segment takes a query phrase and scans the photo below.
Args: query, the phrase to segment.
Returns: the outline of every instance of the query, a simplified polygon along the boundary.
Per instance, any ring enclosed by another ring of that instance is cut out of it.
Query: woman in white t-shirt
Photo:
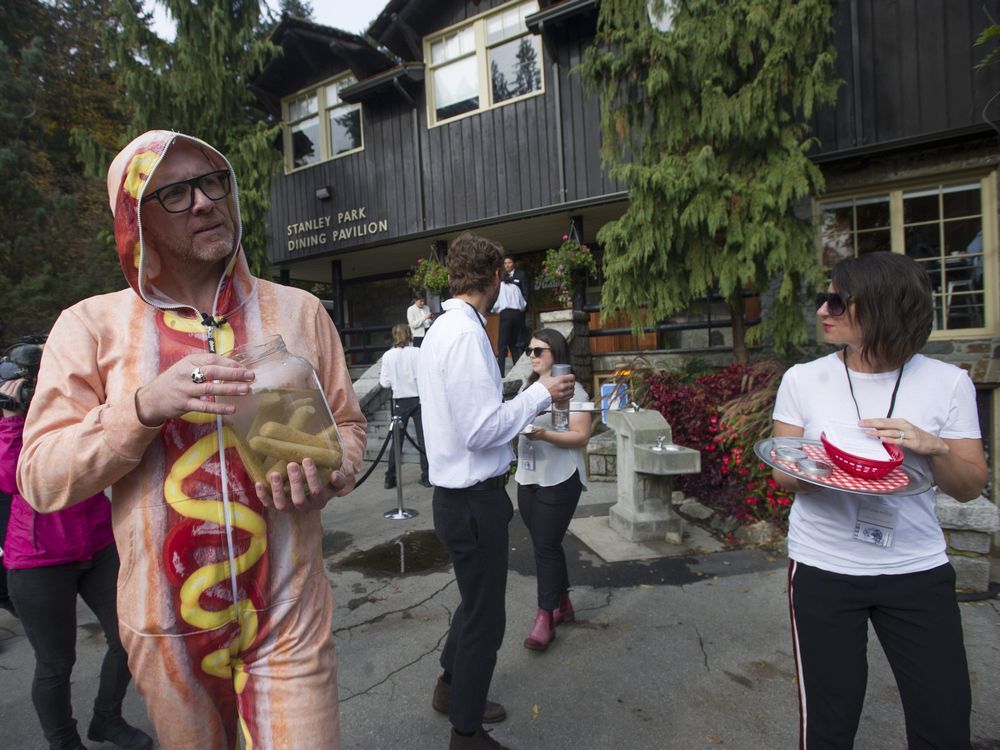
[[[904,710],[909,747],[969,749],[971,695],[960,615],[955,596],[955,573],[945,554],[945,540],[936,519],[934,488],[915,496],[855,495],[804,483],[777,470],[773,478],[796,495],[789,522],[789,599],[798,679],[801,741],[804,747],[852,748],[866,691],[868,622],[873,626],[895,676]],[[988,478],[981,438],[974,387],[965,370],[918,354],[930,334],[933,313],[930,280],[923,266],[901,254],[877,252],[843,260],[833,267],[828,292],[820,296],[818,313],[826,342],[842,346],[841,351],[789,369],[780,385],[774,411],[774,436],[816,438],[833,423],[850,421],[903,450],[907,464],[931,476],[939,490],[962,502],[978,498]]]
[[[515,476],[518,487],[518,510],[531,535],[536,561],[538,608],[533,626],[523,645],[528,649],[544,651],[554,638],[556,625],[574,619],[574,610],[568,595],[569,579],[562,542],[578,503],[586,474],[583,451],[592,433],[592,416],[584,412],[570,414],[568,431],[552,430],[551,412],[545,411],[537,416],[526,432],[519,437],[518,466]],[[525,389],[541,377],[550,375],[553,363],[570,363],[569,347],[563,335],[552,329],[539,329],[533,336],[527,349],[533,372],[525,384]],[[577,382],[572,401],[587,401],[587,394]]]

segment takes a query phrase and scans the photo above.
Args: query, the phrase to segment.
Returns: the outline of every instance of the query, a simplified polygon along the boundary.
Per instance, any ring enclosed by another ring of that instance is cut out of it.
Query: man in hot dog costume
[[[121,559],[118,601],[121,636],[138,689],[145,700],[162,747],[171,750],[219,750],[239,745],[260,750],[338,748],[339,728],[331,594],[322,563],[319,511],[331,498],[350,492],[364,452],[366,423],[352,388],[339,337],[320,301],[308,293],[252,277],[242,250],[237,184],[230,164],[219,152],[196,138],[165,131],[150,131],[135,139],[112,162],[107,179],[120,261],[130,289],[87,299],[64,311],[51,331],[25,432],[18,477],[26,499],[39,511],[57,511],[112,486],[113,528]],[[254,372],[219,354],[281,333],[289,351],[312,362],[339,428],[344,465],[337,471],[324,470],[309,458],[287,465],[287,484],[277,472],[256,483],[242,461],[232,430],[221,420],[234,407],[213,397],[247,395]]]

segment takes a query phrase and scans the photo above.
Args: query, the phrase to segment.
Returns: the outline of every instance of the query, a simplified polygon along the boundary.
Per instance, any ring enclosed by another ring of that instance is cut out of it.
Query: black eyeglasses
[[[551,349],[547,347],[530,347],[526,349],[526,351],[530,357],[539,358],[547,351],[551,351]]]
[[[817,294],[817,310],[826,304],[829,315],[833,317],[841,317],[846,311],[848,305],[853,296],[848,294],[846,298],[837,292],[825,292]]]
[[[191,209],[194,202],[194,192],[195,188],[199,189],[204,195],[213,201],[217,201],[226,197],[230,192],[230,174],[228,170],[218,170],[164,186],[144,197],[142,203],[156,199],[168,213],[182,213]]]

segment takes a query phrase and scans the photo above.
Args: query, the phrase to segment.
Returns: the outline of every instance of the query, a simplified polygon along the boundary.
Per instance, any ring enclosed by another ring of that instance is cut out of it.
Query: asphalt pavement
[[[545,653],[530,652],[521,646],[535,613],[534,567],[527,532],[516,514],[511,526],[510,574],[507,589],[507,629],[490,696],[506,705],[508,720],[492,727],[494,737],[514,749],[582,750],[731,748],[745,750],[797,748],[797,701],[785,591],[787,563],[780,554],[759,550],[721,550],[693,532],[686,547],[666,551],[670,557],[650,557],[649,551],[610,564],[572,532],[566,541],[577,621],[559,626],[557,638]],[[381,470],[353,494],[332,504],[323,512],[324,554],[336,604],[334,625],[339,658],[339,692],[343,750],[446,749],[451,725],[430,706],[440,653],[458,597],[451,566],[432,533],[431,490],[417,485],[418,466],[404,465],[404,505],[419,513],[409,520],[385,520],[382,513],[397,506],[396,491],[383,489]],[[976,750],[1000,750],[1000,600],[961,604],[973,691],[972,729]],[[42,750],[45,746],[29,699],[33,657],[18,620],[0,611],[0,749]],[[859,750],[894,750],[907,747],[898,690],[872,633],[868,691],[856,745]],[[78,658],[73,680],[73,702],[81,725],[89,720],[104,641],[95,619],[81,602],[78,611]],[[615,485],[594,483],[584,496],[576,518],[598,525],[615,499]],[[128,720],[152,733],[141,698],[131,689],[124,709]],[[114,746],[85,742],[88,747],[110,750]]]

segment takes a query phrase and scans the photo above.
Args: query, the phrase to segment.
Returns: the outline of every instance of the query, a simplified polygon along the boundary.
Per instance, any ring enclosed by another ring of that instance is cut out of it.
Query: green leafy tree
[[[265,40],[269,19],[262,16],[259,0],[223,0],[193,3],[188,0],[156,0],[176,23],[176,36],[171,42],[160,38],[150,29],[151,14],[143,9],[142,0],[113,0],[106,49],[113,62],[116,80],[122,93],[118,106],[129,118],[129,128],[119,145],[149,129],[175,130],[202,138],[223,152],[231,160],[239,181],[244,246],[251,267],[257,274],[268,274],[266,214],[269,203],[270,181],[280,164],[280,153],[273,147],[281,127],[256,108],[247,86],[249,79],[278,49]],[[94,145],[90,132],[77,132],[78,141],[95,168],[106,168],[111,153]]]
[[[90,123],[100,139],[123,125],[110,115],[115,94],[98,39],[100,19],[105,15],[106,0],[11,0],[0,7],[0,267],[0,300],[0,340],[7,342],[22,334],[46,332],[61,310],[87,296],[120,288],[124,283],[116,264],[104,180],[87,177],[69,135],[74,124]]]
[[[281,0],[279,7],[279,14],[282,16],[288,16],[308,20],[314,20],[314,11],[312,3],[302,0]]]
[[[822,174],[806,157],[812,142],[807,124],[818,107],[834,103],[838,82],[834,79],[831,19],[833,0],[602,0],[596,39],[581,66],[585,81],[600,97],[603,160],[612,175],[626,184],[631,202],[623,217],[604,226],[597,235],[604,248],[604,313],[620,310],[630,314],[638,327],[683,311],[696,299],[712,293],[722,294],[733,312],[734,352],[738,359],[746,359],[741,294],[747,288],[774,292],[766,323],[749,331],[753,341],[769,333],[779,350],[805,339],[802,294],[811,291],[820,274],[810,224],[794,216],[795,203],[823,190]]]

